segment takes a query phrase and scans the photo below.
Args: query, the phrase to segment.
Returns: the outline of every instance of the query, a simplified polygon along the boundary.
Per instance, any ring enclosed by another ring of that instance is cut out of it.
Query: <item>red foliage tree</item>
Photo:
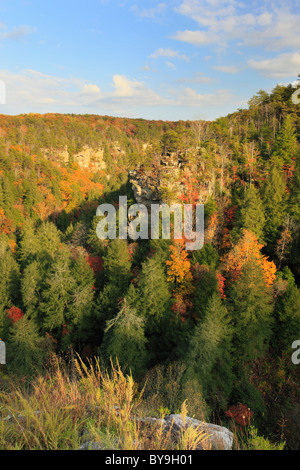
[[[8,317],[12,322],[14,324],[21,319],[24,315],[23,311],[17,307],[14,306],[7,310],[7,315]]]
[[[251,420],[253,416],[253,411],[250,410],[247,406],[242,404],[238,404],[231,407],[225,412],[226,416],[230,418],[237,424],[242,427],[248,426],[251,424]]]
[[[87,256],[86,259],[87,262],[93,270],[95,274],[103,270],[103,259],[99,256]]]

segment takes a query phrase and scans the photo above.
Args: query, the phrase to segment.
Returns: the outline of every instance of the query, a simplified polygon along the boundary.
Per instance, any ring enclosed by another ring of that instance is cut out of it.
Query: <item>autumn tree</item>
[[[253,264],[261,268],[264,283],[268,287],[272,286],[276,276],[276,268],[275,264],[262,254],[261,250],[264,246],[259,243],[257,238],[254,234],[247,230],[244,230],[242,235],[235,246],[222,258],[222,269],[230,283],[231,282],[239,278],[245,265]]]
[[[184,316],[187,310],[190,305],[189,300],[189,296],[193,291],[193,287],[192,283],[193,277],[191,271],[191,264],[184,246],[184,240],[180,239],[181,240],[174,240],[173,244],[170,247],[170,259],[167,260],[167,280],[173,285],[173,295],[175,302],[173,308],[182,316]]]
[[[189,293],[191,290],[191,283],[192,279],[191,268],[191,264],[188,258],[188,254],[184,247],[184,242],[181,238],[180,240],[174,240],[174,244],[170,246],[170,259],[166,261],[167,266],[167,270],[168,280],[170,282],[183,293]]]

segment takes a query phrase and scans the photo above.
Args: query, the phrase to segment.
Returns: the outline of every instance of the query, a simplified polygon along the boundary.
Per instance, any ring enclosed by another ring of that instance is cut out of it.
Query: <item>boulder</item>
[[[209,423],[205,423],[195,419],[188,417],[185,418],[185,422],[183,422],[182,416],[178,414],[173,414],[165,417],[164,420],[164,428],[167,433],[170,429],[174,436],[178,435],[183,429],[191,426],[195,428],[199,428],[204,431],[207,437],[206,441],[204,442],[209,444],[208,447],[212,450],[232,450],[233,440],[233,434],[227,428]]]

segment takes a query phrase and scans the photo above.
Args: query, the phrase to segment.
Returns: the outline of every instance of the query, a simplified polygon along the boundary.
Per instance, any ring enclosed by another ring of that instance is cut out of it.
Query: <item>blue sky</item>
[[[182,0],[0,0],[0,79],[6,88],[6,104],[0,104],[0,113],[8,114],[57,112],[83,114],[88,113],[113,116],[168,120],[207,119],[211,120],[247,106],[248,100],[261,89],[269,91],[278,83],[286,84],[295,81],[300,70],[300,0],[286,1]]]

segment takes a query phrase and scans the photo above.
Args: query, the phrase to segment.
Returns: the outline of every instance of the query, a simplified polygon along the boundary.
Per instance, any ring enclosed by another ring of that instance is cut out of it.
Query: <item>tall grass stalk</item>
[[[102,449],[139,450],[159,450],[182,449],[192,450],[206,440],[202,431],[188,428],[175,440],[171,429],[165,431],[162,420],[144,420],[143,391],[139,392],[138,387],[131,375],[125,375],[118,364],[112,364],[109,370],[103,370],[98,359],[85,363],[78,357],[74,361],[71,378],[65,368],[56,357],[53,361],[52,369],[43,375],[33,379],[29,391],[20,386],[11,386],[10,390],[0,393],[0,450],[10,449],[43,450],[64,450],[79,449],[82,443],[88,441],[94,442]],[[185,404],[182,412],[187,413]]]

